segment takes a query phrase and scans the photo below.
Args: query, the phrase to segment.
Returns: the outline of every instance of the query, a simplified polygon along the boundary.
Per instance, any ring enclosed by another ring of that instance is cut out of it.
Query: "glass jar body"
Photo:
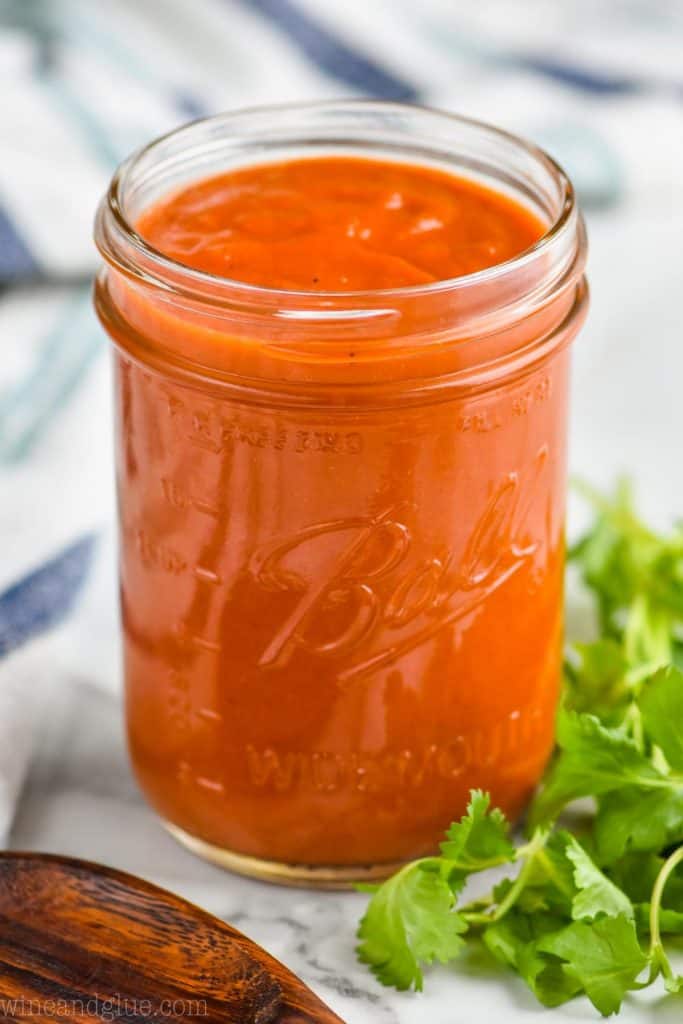
[[[144,791],[165,820],[216,848],[287,865],[382,865],[432,851],[445,825],[462,811],[471,786],[490,790],[493,801],[514,818],[528,797],[550,753],[560,670],[568,349],[562,349],[534,371],[489,393],[423,405],[358,412],[258,408],[165,378],[120,355],[116,355],[117,457],[121,518],[121,574],[128,727],[133,762]]]
[[[245,304],[212,304],[203,293],[167,276],[163,289],[103,247],[108,263],[96,290],[97,310],[115,345],[116,438],[127,721],[131,756],[142,789],[174,834],[206,856],[234,869],[282,881],[335,886],[388,873],[398,862],[434,851],[446,825],[464,811],[470,788],[482,787],[511,818],[518,814],[538,780],[552,747],[561,663],[563,568],[569,346],[584,316],[583,243],[577,221],[572,267],[530,303],[527,295],[558,266],[547,253],[532,273],[525,263],[514,282],[476,281],[478,319],[462,319],[467,296],[410,294],[319,301],[296,295],[296,316],[277,320],[263,307],[245,326]],[[488,311],[486,297],[506,294],[516,301]],[[364,352],[363,330],[374,332]]]

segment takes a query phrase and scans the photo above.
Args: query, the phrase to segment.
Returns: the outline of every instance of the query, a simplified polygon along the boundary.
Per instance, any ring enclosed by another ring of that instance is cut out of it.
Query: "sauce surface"
[[[360,291],[422,285],[475,272],[509,260],[531,246],[544,234],[544,225],[531,211],[484,185],[433,168],[347,157],[301,159],[240,169],[202,180],[160,201],[142,215],[136,228],[158,250],[182,263],[209,273],[271,288],[308,291]]]
[[[424,394],[403,402],[402,381],[436,379],[438,351],[448,352],[449,296],[439,305],[438,340],[420,334],[411,353],[377,358],[371,367],[376,390],[356,390],[376,347],[360,351],[352,321],[333,371],[345,387],[343,403],[329,401],[327,335],[309,349],[311,327],[288,321],[302,343],[296,348],[248,331],[239,315],[211,319],[169,294],[130,285],[114,271],[99,310],[119,348],[116,364],[122,596],[129,742],[141,786],[166,821],[216,847],[265,860],[308,865],[380,865],[433,851],[449,822],[463,813],[471,786],[491,790],[493,803],[515,816],[532,790],[552,747],[561,658],[566,410],[568,348],[563,346],[494,386]],[[286,289],[368,289],[420,284],[482,269],[520,253],[544,233],[540,221],[506,197],[434,170],[365,160],[326,158],[244,169],[194,184],[152,206],[140,219],[139,230],[156,248],[188,265],[223,276]],[[471,339],[477,360],[520,348],[547,335],[567,316],[573,297],[564,293],[519,323],[498,325],[494,337]],[[219,366],[240,383],[231,389],[147,367],[144,352],[172,350],[207,366]],[[277,385],[305,381],[307,403],[279,401]],[[274,388],[257,401],[248,382],[260,379],[264,365]],[[398,399],[387,403],[380,386],[396,381]]]

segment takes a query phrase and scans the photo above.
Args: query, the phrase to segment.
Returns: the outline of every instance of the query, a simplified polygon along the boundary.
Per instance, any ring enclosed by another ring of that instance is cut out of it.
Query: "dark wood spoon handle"
[[[133,876],[84,861],[40,854],[0,852],[0,1020],[37,1014],[31,1011],[42,1006],[41,1018],[85,1024],[99,1017],[109,1023],[123,1018],[127,1024],[182,1021],[187,1024],[344,1024],[295,975],[245,936],[182,898]]]

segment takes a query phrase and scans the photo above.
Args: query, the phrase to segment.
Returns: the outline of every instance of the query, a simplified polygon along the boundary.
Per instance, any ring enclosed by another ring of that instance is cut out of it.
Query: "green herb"
[[[662,936],[683,936],[683,526],[664,536],[653,531],[636,516],[629,487],[622,482],[611,499],[581,488],[597,510],[594,525],[569,554],[595,598],[601,636],[593,643],[572,646],[566,655],[564,701],[558,717],[556,754],[529,813],[529,841],[514,847],[505,818],[484,793],[473,790],[465,817],[450,826],[439,855],[412,862],[375,889],[359,929],[358,955],[385,985],[422,989],[424,965],[456,959],[469,941],[482,941],[496,960],[517,972],[544,1006],[555,1006],[583,993],[605,1017],[618,1011],[627,993],[662,979],[669,993],[683,992],[683,977],[675,975]],[[561,811],[579,797],[591,800],[594,812],[582,835],[574,835],[556,824]],[[511,872],[484,897],[468,903],[463,895],[468,879],[493,867]]]

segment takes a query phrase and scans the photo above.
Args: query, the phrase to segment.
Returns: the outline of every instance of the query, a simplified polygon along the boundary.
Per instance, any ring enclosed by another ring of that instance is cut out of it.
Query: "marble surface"
[[[175,891],[221,917],[260,943],[304,979],[348,1024],[468,1024],[476,1020],[524,1024],[550,1020],[548,1011],[539,1006],[522,983],[491,962],[484,950],[473,952],[454,966],[429,970],[424,994],[398,993],[380,986],[354,956],[354,931],[366,898],[353,893],[330,894],[280,888],[235,877],[192,856],[166,834],[140,796],[128,766],[118,699],[75,676],[62,680],[57,698],[46,703],[39,753],[34,760],[9,842],[14,849],[51,851],[95,860],[136,874]],[[680,1024],[681,1000],[664,999],[659,992],[630,998],[619,1019],[626,1024]],[[579,1000],[552,1012],[552,1020],[565,1024],[599,1019],[587,1000]]]

